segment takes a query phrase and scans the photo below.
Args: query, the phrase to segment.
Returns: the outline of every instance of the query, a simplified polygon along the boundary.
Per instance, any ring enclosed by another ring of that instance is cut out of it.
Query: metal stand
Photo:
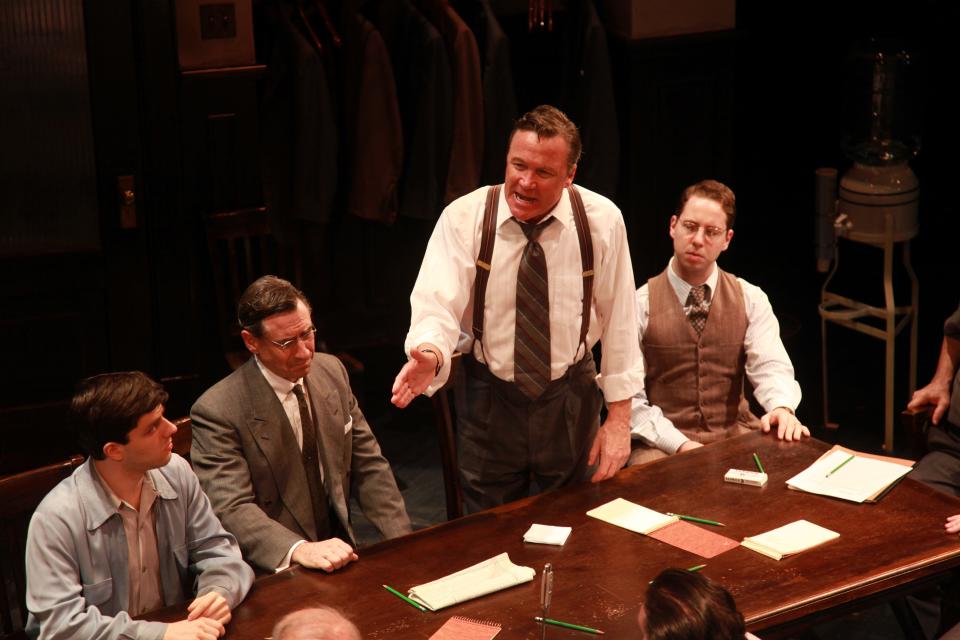
[[[827,426],[837,427],[829,422],[828,412],[827,343],[826,336],[827,322],[832,322],[884,341],[886,358],[885,377],[884,433],[883,450],[893,451],[895,339],[907,324],[911,325],[910,340],[909,395],[916,389],[917,336],[918,326],[916,320],[918,314],[919,292],[919,283],[910,261],[910,240],[903,241],[903,262],[911,283],[911,305],[899,307],[895,306],[892,277],[893,273],[893,256],[895,247],[893,215],[888,211],[885,215],[885,236],[882,245],[876,245],[884,251],[883,283],[885,307],[875,307],[828,291],[828,287],[839,266],[839,249],[836,253],[833,267],[822,287],[819,311],[821,318],[824,420]],[[880,319],[883,329],[863,322],[863,317]]]

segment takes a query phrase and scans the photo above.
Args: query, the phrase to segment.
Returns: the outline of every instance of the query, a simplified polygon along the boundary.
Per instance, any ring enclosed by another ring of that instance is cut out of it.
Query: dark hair
[[[744,617],[737,609],[733,598],[727,590],[711,581],[701,574],[680,569],[667,569],[658,575],[648,587],[644,606],[646,615],[645,640],[743,640],[745,633]]]
[[[516,131],[532,131],[540,138],[550,138],[560,136],[569,144],[568,171],[579,161],[582,147],[579,131],[574,123],[561,110],[549,105],[541,105],[526,113],[516,120],[510,136],[511,142]]]
[[[86,378],[78,383],[70,408],[76,422],[78,441],[87,454],[98,460],[104,459],[103,447],[110,442],[122,444],[128,443],[129,432],[135,428],[139,419],[167,401],[168,395],[162,386],[141,371],[100,374]]]
[[[246,288],[241,296],[238,305],[238,321],[241,328],[251,332],[258,337],[262,335],[262,321],[272,315],[296,309],[298,300],[303,302],[306,307],[310,310],[310,304],[305,295],[290,282],[274,275],[267,275],[259,278]]]
[[[721,182],[714,180],[704,180],[687,187],[682,193],[676,213],[678,217],[690,198],[696,196],[715,201],[720,204],[726,216],[726,224],[728,229],[733,229],[736,215],[736,199],[732,190]]]

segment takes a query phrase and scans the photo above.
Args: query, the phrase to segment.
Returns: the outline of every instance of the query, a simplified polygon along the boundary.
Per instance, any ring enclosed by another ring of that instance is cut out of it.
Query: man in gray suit
[[[238,313],[242,339],[253,358],[203,394],[190,411],[193,424],[192,462],[196,473],[224,527],[236,536],[245,559],[260,571],[279,571],[294,563],[331,572],[357,560],[348,504],[352,491],[368,519],[388,538],[411,532],[411,525],[392,473],[350,389],[346,372],[337,358],[315,352],[311,307],[303,294],[286,280],[266,275],[249,286],[240,299]]]

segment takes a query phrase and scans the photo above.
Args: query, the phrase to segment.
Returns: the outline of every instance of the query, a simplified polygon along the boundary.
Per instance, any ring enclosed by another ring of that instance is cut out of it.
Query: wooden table
[[[649,581],[664,568],[707,563],[703,573],[731,590],[751,629],[766,640],[799,630],[817,620],[899,594],[960,564],[960,538],[943,533],[945,517],[960,512],[960,501],[906,478],[877,504],[856,504],[786,489],[785,481],[811,463],[829,445],[815,440],[787,443],[759,433],[750,434],[619,473],[614,479],[537,496],[363,549],[359,561],[332,575],[296,568],[258,580],[246,601],[235,612],[226,637],[236,640],[261,640],[269,636],[273,624],[288,611],[320,603],[338,607],[354,620],[366,638],[427,639],[451,614],[490,620],[503,624],[502,639],[538,638],[539,580],[435,612],[422,613],[383,590],[384,583],[403,591],[506,551],[515,563],[540,570],[547,561],[555,567],[555,588],[550,616],[606,630],[608,638],[635,638],[637,608]],[[619,496],[656,510],[693,514],[727,523],[725,528],[707,528],[737,540],[803,518],[841,533],[837,541],[778,562],[739,546],[710,560],[585,516],[586,511]],[[573,532],[564,547],[523,543],[522,534],[533,523],[573,526]],[[752,453],[758,453],[770,478],[764,489],[722,482],[728,468],[752,469]],[[549,627],[549,638],[588,637],[581,633]],[[165,609],[163,619],[182,617],[184,607]]]

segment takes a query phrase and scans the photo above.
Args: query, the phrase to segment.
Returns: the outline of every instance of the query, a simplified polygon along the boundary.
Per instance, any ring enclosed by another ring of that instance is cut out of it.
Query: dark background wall
[[[5,344],[0,393],[0,473],[76,450],[64,420],[64,405],[77,378],[105,370],[142,369],[163,380],[172,393],[169,415],[183,415],[200,392],[226,372],[203,220],[209,212],[262,206],[258,98],[266,70],[262,66],[225,73],[183,75],[177,65],[174,4],[168,0],[11,0],[0,7],[0,21],[13,26],[2,33],[0,118],[5,148],[0,165],[0,189],[6,209],[0,216],[0,326]],[[682,187],[711,176],[729,183],[739,195],[736,237],[720,264],[768,291],[806,396],[799,413],[810,425],[821,423],[819,294],[824,277],[815,271],[813,170],[820,166],[849,167],[839,145],[843,129],[844,61],[853,44],[875,35],[899,39],[915,55],[917,79],[911,99],[921,115],[923,147],[913,166],[921,181],[920,234],[913,243],[913,262],[921,282],[919,380],[927,380],[936,361],[941,323],[957,304],[956,266],[957,202],[951,190],[958,139],[952,96],[957,66],[950,30],[960,16],[954,2],[807,2],[795,6],[749,0],[738,3],[735,31],[639,41],[608,36],[619,128],[620,168],[616,199],[626,217],[637,283],[662,270],[671,252],[666,223]],[[383,371],[368,370],[362,391],[372,411],[386,411],[387,383],[403,357],[400,347],[410,314],[406,302],[432,223],[402,219],[391,226],[344,217],[335,220],[316,237],[311,274],[315,307],[332,349],[348,349],[383,365]],[[877,430],[882,394],[882,344],[831,327],[831,401],[842,418]],[[839,285],[867,301],[881,301],[879,252],[844,245]],[[516,82],[549,71],[549,58],[513,61]],[[124,217],[118,176],[133,177],[135,217]],[[906,371],[906,341],[900,340],[898,371]],[[901,405],[907,397],[903,374],[898,392]]]

